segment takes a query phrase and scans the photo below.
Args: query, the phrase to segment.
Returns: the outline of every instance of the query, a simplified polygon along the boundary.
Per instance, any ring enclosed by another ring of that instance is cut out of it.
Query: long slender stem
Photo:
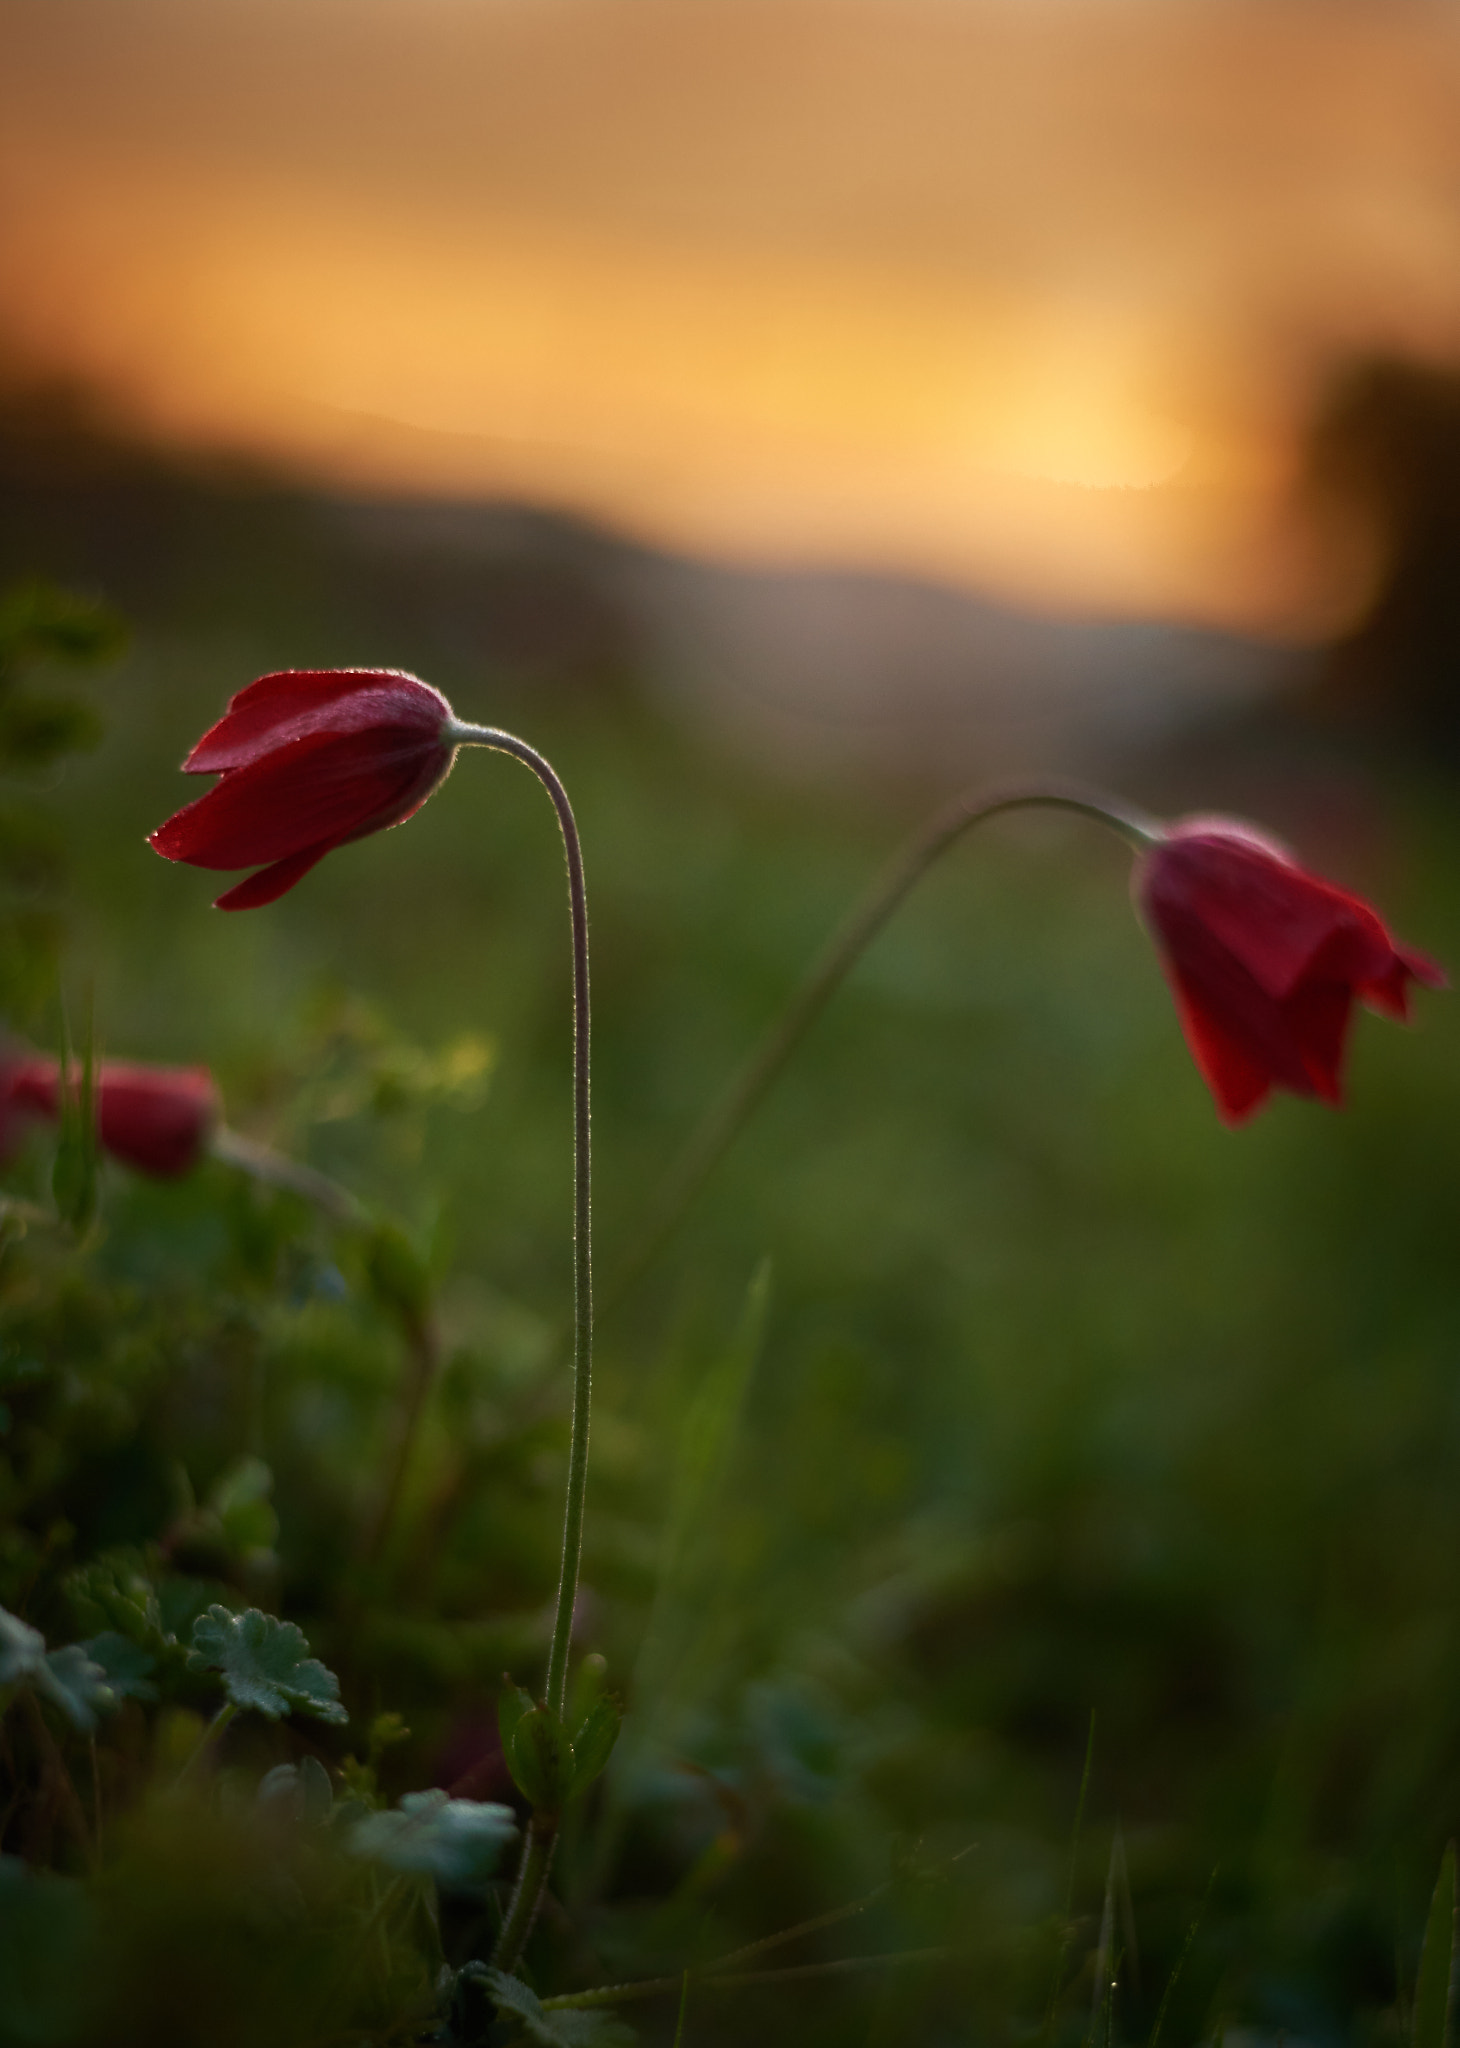
[[[590,1426],[592,1346],[590,1017],[588,916],[581,844],[572,808],[563,784],[547,760],[528,744],[501,730],[453,721],[445,736],[455,745],[478,745],[513,756],[535,773],[553,803],[563,838],[567,867],[571,919],[573,994],[574,1206],[574,1388],[561,1564],[546,1682],[546,1703],[558,1717],[565,1711],[570,1648],[581,1558]],[[516,1888],[494,1959],[498,1968],[512,1970],[534,1922],[550,1868],[556,1822],[536,1814],[526,1837]]]
[[[1002,813],[1021,808],[1050,807],[1071,811],[1110,826],[1141,847],[1154,843],[1161,833],[1156,820],[1117,799],[1073,783],[1050,782],[963,793],[938,812],[904,845],[825,946],[782,1014],[691,1137],[651,1203],[648,1223],[606,1289],[604,1309],[611,1310],[646,1270],[841,983],[916,884],[968,830]]]

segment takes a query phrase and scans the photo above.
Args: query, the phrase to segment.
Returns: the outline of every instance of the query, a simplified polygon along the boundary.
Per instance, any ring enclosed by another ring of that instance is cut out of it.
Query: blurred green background
[[[686,2043],[1148,2039],[1175,1968],[1165,2039],[1399,2040],[1440,1851],[1460,1816],[1460,1422],[1454,1248],[1460,1069],[1453,1004],[1424,997],[1412,1032],[1361,1020],[1342,1114],[1283,1099],[1239,1134],[1219,1127],[1130,906],[1125,851],[1078,822],[1021,821],[975,837],[924,885],[853,977],[651,1272],[602,1319],[580,1646],[602,1652],[630,1711],[612,1773],[564,1850],[532,1963],[541,1989],[657,1973],[897,1883],[861,1917],[785,1952],[787,1963],[938,1946],[944,1961],[694,1997]],[[66,878],[11,875],[11,897],[62,919],[57,985],[40,969],[11,989],[12,1025],[54,1047],[59,992],[108,1055],[211,1065],[236,1127],[324,1168],[401,1225],[432,1274],[444,1358],[385,1557],[360,1554],[399,1423],[400,1341],[355,1254],[320,1220],[213,1164],[169,1187],[107,1168],[100,1230],[80,1252],[31,1231],[0,1278],[10,1405],[4,1600],[60,1642],[91,1631],[73,1574],[98,1557],[147,1557],[182,1611],[217,1586],[292,1616],[343,1681],[356,1726],[389,1709],[412,1731],[380,1765],[392,1793],[433,1783],[508,1796],[491,1728],[501,1671],[532,1683],[545,1652],[566,1446],[569,1232],[568,968],[560,852],[543,795],[511,762],[473,754],[409,826],[339,852],[271,910],[218,917],[213,877],[158,861],[144,835],[190,794],[175,764],[236,688],[281,665],[399,664],[545,750],[573,792],[587,853],[594,945],[597,1250],[606,1289],[675,1150],[883,859],[948,786],[948,770],[807,777],[707,732],[650,692],[592,536],[543,520],[504,527],[492,576],[378,562],[329,506],[254,478],[180,471],[80,437],[73,471],[13,456],[3,532],[9,565],[106,596],[131,624],[126,655],[83,682],[35,664],[96,708],[100,743],[10,795],[53,827]],[[1441,960],[1452,957],[1460,871],[1453,775],[1400,727],[1317,718],[1299,671],[1286,698],[1126,748],[1125,792],[1163,810],[1215,804],[1259,814]],[[294,1957],[266,1980],[186,1857],[228,1870],[155,1817],[118,1833],[131,1963],[96,1962],[108,2039],[333,2039],[298,2017]],[[106,1796],[134,1809],[157,1735],[135,1703],[109,1727]],[[276,1523],[235,1542],[207,1507],[247,1458],[267,1466]],[[243,1782],[316,1737],[241,1730],[229,1764]],[[9,1171],[13,1191],[43,1197],[51,1147],[39,1132]],[[75,2015],[36,2008],[11,2039],[91,2039]],[[192,1968],[209,1977],[234,2030],[169,1992]],[[3,1846],[75,1870],[74,1845],[25,1839],[22,1801]],[[674,2000],[632,2014],[651,2041],[672,2037]],[[1105,2014],[1094,1979],[1115,1943],[1119,1991]]]

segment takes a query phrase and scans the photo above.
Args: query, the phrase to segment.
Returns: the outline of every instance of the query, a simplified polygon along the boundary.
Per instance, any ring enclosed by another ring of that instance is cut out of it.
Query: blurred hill
[[[515,505],[337,497],[308,491],[266,466],[165,452],[108,423],[73,393],[29,391],[0,408],[0,578],[35,573],[96,589],[153,632],[247,637],[263,616],[291,638],[296,663],[410,666],[438,681],[485,678],[516,691],[645,690],[669,713],[757,753],[773,753],[800,775],[851,767],[912,776],[1102,767],[1215,714],[1224,717],[1266,698],[1308,659],[1230,634],[1162,622],[1044,615],[926,580],[849,571],[746,568],[652,550],[584,521]]]

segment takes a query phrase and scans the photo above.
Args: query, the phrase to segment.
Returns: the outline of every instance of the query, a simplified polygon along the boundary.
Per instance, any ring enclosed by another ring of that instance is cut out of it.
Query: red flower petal
[[[281,671],[259,679],[232,698],[225,716],[200,739],[183,764],[185,773],[223,772],[248,766],[289,742],[322,733],[342,734],[380,727],[414,732],[437,740],[452,711],[439,692],[404,672],[385,670]]]
[[[123,1062],[101,1062],[94,1075],[98,1139],[106,1151],[145,1172],[168,1178],[189,1171],[197,1162],[222,1111],[217,1090],[208,1069],[153,1067]],[[11,1061],[3,1073],[5,1101],[0,1116],[0,1128],[8,1137],[8,1119],[17,1110],[56,1119],[60,1113],[60,1062],[52,1056],[38,1055]]]
[[[1284,1006],[1286,1024],[1315,1095],[1336,1106],[1342,1101],[1341,1068],[1353,1006],[1353,987],[1337,981],[1310,980],[1297,989]]]
[[[1286,997],[1310,968],[1316,955],[1338,935],[1345,934],[1352,958],[1348,971],[1356,980],[1383,975],[1394,952],[1383,925],[1367,905],[1302,870],[1283,855],[1246,838],[1226,837],[1210,830],[1182,834],[1179,827],[1150,860],[1147,903],[1157,928],[1172,910],[1197,920],[1210,937],[1242,964],[1258,985],[1274,998]]]
[[[1183,1032],[1196,1065],[1211,1090],[1223,1120],[1233,1127],[1244,1121],[1268,1100],[1272,1083],[1265,1069],[1250,1057],[1183,988],[1179,980],[1173,979],[1173,991]]]
[[[199,1159],[222,1109],[216,1087],[207,1068],[155,1068],[119,1062],[104,1062],[97,1073],[96,1083],[99,1141],[111,1154],[140,1170],[161,1177],[174,1177],[189,1172]]]
[[[279,753],[265,753],[248,765],[231,770],[209,791],[169,819],[150,836],[150,843],[164,857],[204,867],[225,869],[286,860],[310,847],[329,846],[405,817],[418,806],[450,763],[450,749],[416,731],[375,727],[345,734],[321,733],[289,742]]]
[[[326,841],[262,869],[235,885],[214,901],[213,908],[225,911],[235,911],[264,906],[280,898],[310,871],[338,842]]]
[[[1410,979],[1441,986],[1444,975],[1426,956],[1396,947],[1376,913],[1364,901],[1301,869],[1284,850],[1235,822],[1198,819],[1179,823],[1143,858],[1136,875],[1136,890],[1157,941],[1191,1050],[1227,1122],[1238,1121],[1261,1103],[1272,1085],[1338,1104],[1347,1036],[1356,997],[1403,1019]]]

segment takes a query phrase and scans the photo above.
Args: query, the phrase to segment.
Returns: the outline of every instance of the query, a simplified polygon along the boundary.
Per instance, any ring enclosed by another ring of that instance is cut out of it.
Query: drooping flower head
[[[1338,1104],[1347,1032],[1355,999],[1400,1020],[1407,1019],[1409,981],[1444,986],[1442,970],[1422,954],[1396,945],[1375,911],[1359,898],[1299,867],[1284,847],[1237,820],[1193,816],[1173,823],[1137,864],[1134,889],[1172,988],[1188,1045],[1225,1121],[1236,1125],[1258,1110],[1274,1087]]]
[[[411,675],[391,670],[285,671],[262,677],[234,696],[223,718],[199,741],[183,764],[184,772],[220,775],[218,783],[151,834],[149,843],[165,858],[211,869],[260,868],[216,900],[227,911],[262,906],[285,894],[332,848],[409,819],[445,776],[453,759],[451,707],[440,693]]]
[[[185,1175],[200,1161],[221,1118],[221,1101],[214,1081],[206,1067],[174,1068],[104,1060],[94,1072],[97,1136],[105,1151],[143,1172],[163,1179]],[[13,1137],[17,1122],[30,1115],[56,1121],[61,1111],[61,1064],[53,1055],[25,1054],[8,1056],[0,1067],[0,1157]]]

